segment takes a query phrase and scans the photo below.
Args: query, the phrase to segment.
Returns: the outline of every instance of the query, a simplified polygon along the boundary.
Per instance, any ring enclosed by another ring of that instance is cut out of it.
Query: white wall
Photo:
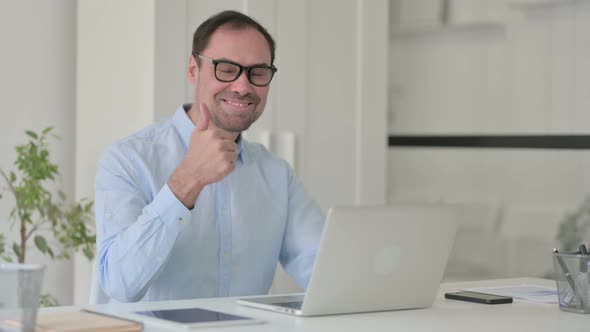
[[[102,0],[100,1],[79,1],[77,13],[78,26],[76,108],[77,118],[75,187],[77,197],[94,197],[94,179],[98,158],[108,145],[154,122],[155,116],[155,30],[155,2],[142,0]],[[73,301],[77,304],[88,304],[92,267],[81,255],[76,260],[75,297]]]
[[[76,39],[75,2],[66,0],[45,1],[41,0],[10,0],[0,2],[0,130],[2,139],[0,141],[0,167],[5,170],[13,169],[13,162],[16,156],[14,146],[26,142],[25,130],[40,130],[51,125],[55,126],[55,132],[62,138],[58,141],[51,141],[50,153],[52,160],[58,164],[61,176],[59,180],[61,189],[71,198],[74,193],[74,178],[70,175],[74,173],[75,125],[75,59]],[[72,262],[56,262],[34,253],[32,248],[26,262],[43,263],[47,265],[44,281],[43,292],[55,295],[61,304],[68,304],[72,302],[73,290],[71,286],[73,282]],[[15,202],[5,195],[0,201],[0,232],[10,234],[9,239],[16,240],[18,227],[10,230],[7,223],[7,217]],[[2,180],[0,187],[5,187]]]
[[[401,32],[398,25],[393,28],[394,35],[391,40],[391,65],[390,134],[590,134],[590,120],[588,92],[590,85],[590,45],[588,37],[590,26],[590,1],[561,1],[554,5],[516,6],[523,1],[501,0],[479,0],[475,1],[453,1],[458,19],[445,28]],[[558,223],[566,211],[572,211],[589,191],[590,165],[589,153],[585,151],[473,149],[425,149],[396,148],[389,151],[389,201],[437,201],[473,203],[480,207],[481,213],[474,213],[472,223],[481,225],[478,235],[468,230],[460,239],[461,250],[467,250],[468,237],[480,236],[482,243],[489,240],[489,246],[470,252],[471,256],[489,257],[499,263],[486,268],[458,264],[455,270],[467,273],[456,277],[483,277],[525,275],[542,275],[551,269],[550,250],[553,245]],[[467,256],[456,251],[455,256]]]

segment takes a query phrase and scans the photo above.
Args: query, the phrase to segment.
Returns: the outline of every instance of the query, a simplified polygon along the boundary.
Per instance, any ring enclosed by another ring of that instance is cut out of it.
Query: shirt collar
[[[185,146],[188,147],[190,137],[195,125],[192,121],[187,114],[188,110],[193,106],[189,103],[180,106],[175,113],[172,120],[174,125],[180,136]],[[243,153],[244,149],[243,144],[244,141],[240,132],[236,140],[238,151],[238,161],[245,162]]]
[[[195,126],[194,124],[188,116],[187,113],[191,106],[191,104],[182,104],[176,111],[173,117],[172,121],[184,144],[187,148],[189,142],[192,131]]]

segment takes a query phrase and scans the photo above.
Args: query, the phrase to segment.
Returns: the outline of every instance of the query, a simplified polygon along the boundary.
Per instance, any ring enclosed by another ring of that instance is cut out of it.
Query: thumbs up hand
[[[192,132],[185,158],[172,175],[168,182],[169,187],[179,200],[188,208],[192,208],[199,194],[204,186],[221,180],[235,169],[235,163],[237,156],[237,145],[235,142],[235,135],[220,129],[210,122],[210,114],[206,104],[201,104],[198,122]]]
[[[209,111],[206,105],[202,104],[200,107],[200,117],[195,129],[198,131],[205,131],[208,129],[210,116]]]

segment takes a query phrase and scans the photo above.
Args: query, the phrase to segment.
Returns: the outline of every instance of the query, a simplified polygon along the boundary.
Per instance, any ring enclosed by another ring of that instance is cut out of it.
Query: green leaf
[[[58,306],[59,304],[56,298],[50,294],[41,294],[41,295],[39,298],[39,305],[42,307],[51,307]]]
[[[5,250],[5,239],[4,234],[0,234],[0,256],[2,256],[4,254]]]
[[[85,247],[83,250],[84,255],[86,256],[88,260],[92,260],[94,256],[94,253],[92,249],[88,247]]]
[[[55,256],[54,253],[50,247],[48,247],[47,250],[47,252],[52,259],[56,257]]]
[[[38,135],[34,132],[29,130],[28,129],[25,133],[29,136],[33,138],[34,139],[38,139]]]
[[[46,240],[43,236],[39,235],[37,235],[34,237],[34,241],[36,246],[41,252],[46,253],[48,250],[48,245]]]
[[[46,128],[42,131],[43,136],[44,135],[48,134],[52,129],[53,131],[54,127],[52,126],[50,126]]]
[[[13,251],[17,257],[21,257],[21,251],[20,246],[16,243],[14,242],[12,247]]]
[[[91,210],[93,206],[93,202],[91,202],[87,203],[84,207],[84,212],[87,213],[91,212]]]
[[[16,181],[16,175],[12,170],[10,173],[10,182],[13,183]]]

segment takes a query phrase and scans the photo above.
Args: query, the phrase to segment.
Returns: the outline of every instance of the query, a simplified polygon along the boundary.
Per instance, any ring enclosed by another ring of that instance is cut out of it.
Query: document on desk
[[[545,304],[558,304],[557,288],[532,285],[514,285],[510,286],[488,287],[466,288],[462,290],[505,296],[509,296],[522,301]]]

